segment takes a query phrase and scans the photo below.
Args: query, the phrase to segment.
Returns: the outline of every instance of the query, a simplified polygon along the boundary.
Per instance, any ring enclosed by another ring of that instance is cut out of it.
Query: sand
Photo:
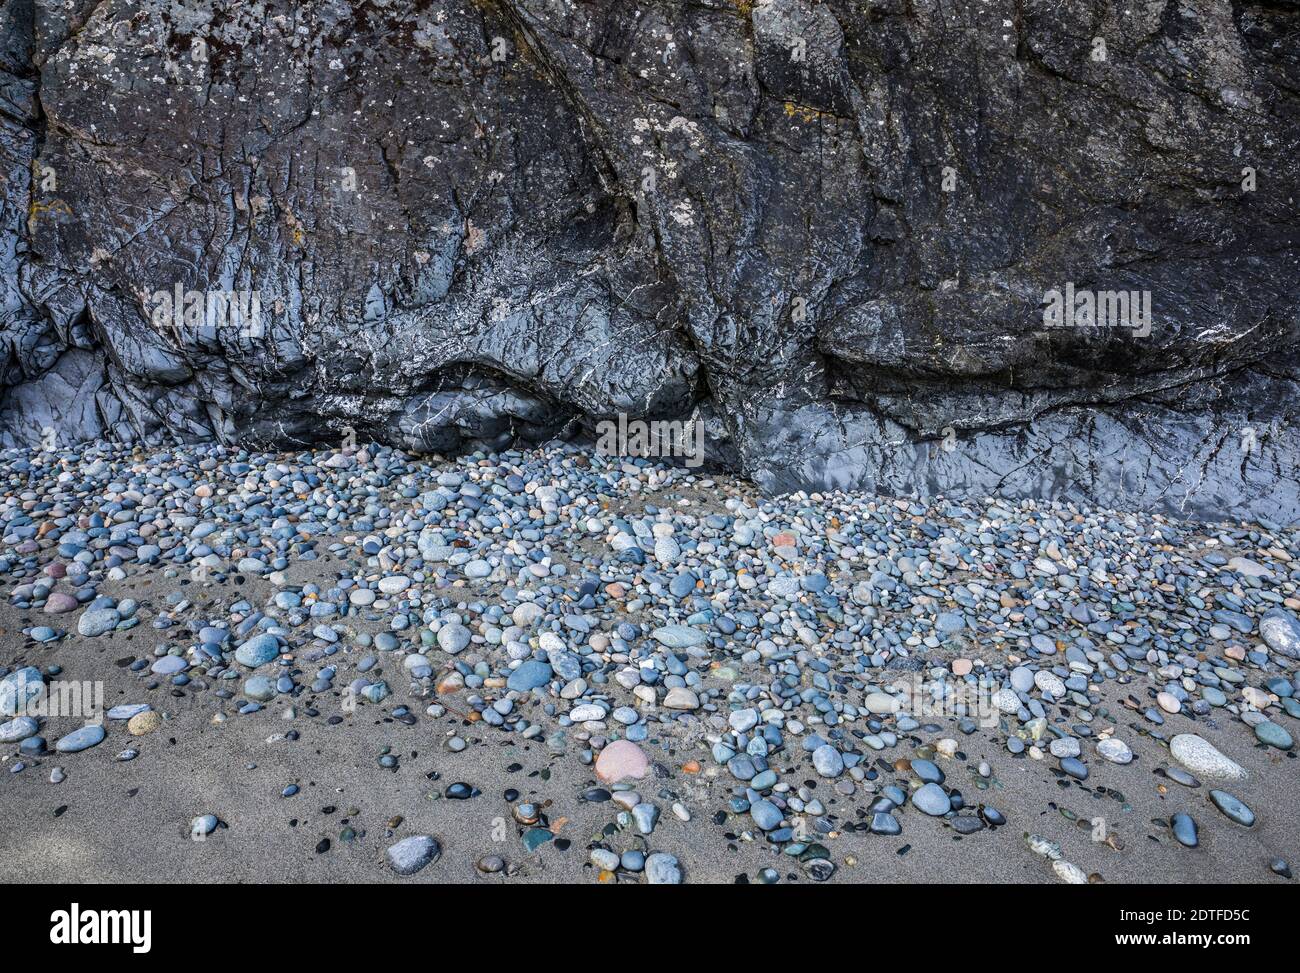
[[[28,643],[20,629],[51,618],[0,604],[0,663],[63,666],[65,679],[103,680],[105,706],[147,701],[167,716],[159,731],[131,738],[122,722],[109,721],[107,740],[82,754],[47,754],[19,773],[0,772],[0,880],[15,882],[433,882],[596,882],[587,849],[599,839],[615,850],[667,851],[680,859],[688,883],[730,883],[771,865],[788,881],[809,882],[799,864],[760,839],[745,840],[748,815],[712,820],[726,805],[734,780],[713,762],[697,730],[657,728],[645,747],[659,772],[637,789],[663,811],[654,835],[644,838],[632,827],[602,836],[615,821],[617,805],[578,800],[596,778],[573,740],[566,755],[451,714],[434,719],[407,693],[400,652],[380,661],[394,694],[378,706],[365,703],[336,726],[325,721],[340,712],[338,691],[321,695],[316,719],[303,715],[309,695],[295,702],[297,719],[281,719],[290,702],[282,696],[256,715],[242,716],[211,692],[144,688],[150,677],[132,673],[114,660],[148,653],[162,640],[146,621],[132,631],[88,639],[77,636],[69,615],[55,621],[75,632],[49,648]],[[1228,785],[1259,817],[1250,830],[1230,822],[1207,801],[1211,782],[1190,790],[1153,773],[1171,759],[1163,744],[1136,731],[1145,721],[1119,701],[1130,692],[1145,700],[1146,681],[1123,686],[1108,681],[1098,691],[1137,758],[1127,767],[1109,764],[1084,742],[1089,781],[1059,785],[1055,759],[1012,758],[994,728],[963,737],[952,724],[881,754],[891,761],[943,736],[958,738],[964,758],[935,758],[971,806],[986,801],[1007,816],[1007,825],[965,837],[910,807],[899,814],[904,833],[893,838],[846,830],[822,839],[837,867],[831,882],[1010,883],[1056,882],[1048,862],[1027,850],[1023,834],[1034,831],[1060,843],[1065,858],[1110,883],[1286,883],[1267,869],[1272,857],[1300,861],[1300,770],[1292,756],[1258,745],[1249,729],[1223,710],[1206,719],[1170,716],[1161,733],[1199,732],[1249,771],[1249,781]],[[566,849],[553,842],[527,854],[503,793],[508,787],[541,804]],[[384,850],[401,837],[432,834],[444,848],[441,858],[412,877],[397,877],[384,864]],[[116,597],[133,596],[156,608],[180,582],[150,572],[103,588]],[[839,821],[869,820],[865,798],[846,799],[821,780],[815,791]],[[1160,823],[1181,810],[1192,814],[1200,828],[1201,847],[1184,849]],[[202,842],[189,838],[189,821],[203,812],[217,814],[224,825]],[[458,802],[441,796],[446,786],[459,780],[480,788],[481,796]],[[51,744],[82,721],[56,716],[41,730]],[[506,872],[482,876],[474,863],[491,854],[507,860]],[[995,787],[977,791],[974,769],[982,759],[992,764]],[[1069,821],[1062,809],[1086,821],[1102,817],[1109,842],[1094,840],[1094,828]],[[418,715],[414,726],[394,721],[387,714],[404,702]],[[449,753],[444,742],[455,732],[471,744],[461,753]],[[376,762],[386,746],[401,759],[395,772]],[[682,823],[669,809],[675,800],[689,808],[693,820]],[[64,767],[68,778],[57,786],[48,779],[54,766]],[[127,746],[140,750],[132,762],[114,759]],[[802,780],[778,757],[782,780]],[[692,758],[704,769],[694,776],[680,769]],[[329,578],[330,561],[324,558],[311,570]],[[187,597],[204,598],[201,585],[186,584]],[[266,595],[267,586],[248,584],[250,598]],[[3,765],[7,772],[18,759],[10,745]],[[335,684],[342,689],[352,677],[344,666]],[[301,788],[291,799],[279,795],[291,782]],[[346,825],[358,833],[349,843],[339,837]],[[228,714],[225,723],[211,723],[218,709]],[[231,594],[212,585],[207,596]]]

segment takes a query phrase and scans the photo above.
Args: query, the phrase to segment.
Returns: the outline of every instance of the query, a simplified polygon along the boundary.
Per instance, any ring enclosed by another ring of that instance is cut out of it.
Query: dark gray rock
[[[13,0],[0,10],[0,445],[109,438],[153,443],[210,439],[279,445],[357,437],[437,452],[593,432],[605,416],[702,417],[709,459],[737,466],[767,488],[850,487],[902,495],[1048,496],[1196,516],[1299,521],[1300,223],[1298,7],[1290,3],[1184,1],[1175,14],[1090,0],[923,3],[794,0],[554,4],[548,0],[202,3],[161,0]],[[1149,291],[1151,327],[1045,327],[1042,305],[1068,282],[1081,291]],[[243,292],[244,316],[208,299],[211,322],[167,313],[161,296]]]

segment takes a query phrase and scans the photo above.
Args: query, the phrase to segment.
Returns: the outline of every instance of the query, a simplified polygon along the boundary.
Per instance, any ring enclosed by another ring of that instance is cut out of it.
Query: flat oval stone
[[[1013,688],[1018,692],[1028,692],[1035,686],[1035,675],[1034,671],[1024,666],[1018,666],[1011,671],[1010,678]]]
[[[1078,757],[1081,752],[1081,746],[1077,739],[1069,737],[1052,740],[1049,746],[1049,750],[1053,756],[1060,758]]]
[[[1200,780],[1179,767],[1167,767],[1164,774],[1170,779],[1184,786],[1191,788],[1195,788],[1200,786]]]
[[[84,637],[97,637],[114,629],[121,620],[121,616],[116,609],[109,608],[89,609],[78,619],[77,632]]]
[[[1197,827],[1193,819],[1185,813],[1174,814],[1171,820],[1171,827],[1176,840],[1185,847],[1194,848],[1199,844]]]
[[[972,834],[983,829],[986,825],[980,818],[973,815],[964,814],[956,816],[950,820],[951,825],[959,834],[966,835]]]
[[[151,709],[151,705],[147,703],[141,703],[139,704],[122,704],[112,707],[106,714],[109,719],[118,720],[129,720],[134,716]]]
[[[946,637],[961,631],[967,626],[964,616],[958,612],[942,612],[936,618],[935,627],[937,631]]]
[[[106,735],[102,726],[91,724],[80,728],[66,735],[56,742],[55,749],[60,752],[69,753],[79,752],[96,745],[104,739]]]
[[[1006,818],[1001,812],[992,807],[984,806],[980,811],[982,817],[990,826],[999,826],[1006,823]]]
[[[1079,780],[1086,780],[1089,775],[1088,767],[1081,761],[1074,757],[1068,757],[1060,760],[1060,766],[1063,771],[1073,777]]]
[[[682,649],[694,647],[704,644],[707,640],[706,634],[698,629],[683,625],[670,625],[657,628],[651,633],[652,637],[666,647],[676,649]]]
[[[1226,791],[1218,790],[1210,790],[1209,795],[1211,800],[1219,810],[1233,821],[1246,827],[1251,827],[1257,818],[1251,809],[1241,801]]]
[[[898,713],[901,709],[901,704],[899,700],[885,693],[873,692],[865,698],[864,703],[869,712],[878,715],[888,715]]]
[[[182,657],[174,655],[165,655],[154,662],[150,668],[153,673],[163,675],[172,675],[189,668],[188,662]]]
[[[1266,720],[1259,723],[1255,726],[1255,734],[1261,743],[1283,750],[1289,750],[1293,745],[1293,739],[1290,733],[1278,724]]]

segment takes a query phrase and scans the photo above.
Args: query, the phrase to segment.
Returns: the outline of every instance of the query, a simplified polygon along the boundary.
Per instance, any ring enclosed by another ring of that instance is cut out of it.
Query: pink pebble
[[[644,777],[649,768],[648,760],[640,748],[630,741],[618,740],[607,745],[601,752],[596,762],[596,774],[603,782],[612,784],[628,779],[638,779]]]

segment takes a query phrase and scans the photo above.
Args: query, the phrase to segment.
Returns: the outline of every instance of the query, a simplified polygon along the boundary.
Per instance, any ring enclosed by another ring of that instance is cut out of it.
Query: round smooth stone
[[[1034,681],[1035,686],[1045,694],[1057,699],[1065,696],[1067,690],[1064,682],[1053,673],[1044,670],[1040,670],[1035,674]]]
[[[644,869],[648,883],[653,885],[668,884],[681,884],[683,880],[683,874],[677,858],[669,853],[655,852],[646,857]]]
[[[643,778],[649,770],[649,761],[641,748],[634,743],[624,740],[617,740],[608,744],[600,753],[595,766],[597,776],[603,783],[614,784],[626,780]]]
[[[275,683],[266,676],[256,675],[245,681],[243,688],[244,693],[249,699],[259,702],[267,702],[277,695]]]
[[[925,814],[933,816],[941,816],[948,813],[951,809],[951,800],[939,785],[934,783],[926,783],[911,795],[911,803]]]
[[[761,799],[751,804],[750,813],[756,825],[764,831],[771,831],[778,827],[783,817],[781,810],[772,802],[765,799]]]
[[[677,686],[670,689],[664,697],[663,706],[667,709],[679,711],[692,711],[699,708],[700,702],[698,695],[692,690],[682,686]]]
[[[961,631],[966,627],[965,617],[960,612],[942,612],[936,617],[935,627],[938,633],[945,638]]]
[[[257,668],[272,661],[280,654],[278,642],[274,635],[262,633],[244,642],[236,649],[235,658],[239,663],[249,668]]]
[[[396,874],[405,876],[415,874],[439,857],[441,853],[441,847],[435,839],[427,835],[415,835],[402,840],[388,848],[386,854],[389,865]]]
[[[62,614],[76,609],[80,604],[76,598],[64,592],[55,591],[47,597],[43,611],[48,614]]]
[[[39,725],[35,719],[27,716],[20,716],[0,725],[0,743],[13,743],[21,741],[33,736],[38,732]]]
[[[1051,754],[1059,759],[1079,756],[1081,749],[1079,741],[1071,737],[1053,739],[1049,746],[1049,750]]]
[[[991,699],[992,704],[1001,712],[1007,714],[1013,714],[1018,713],[1022,705],[1018,696],[1014,690],[1003,688],[994,693]]]
[[[1097,745],[1098,754],[1108,761],[1121,765],[1130,763],[1133,759],[1133,754],[1129,746],[1123,741],[1113,737],[1100,741]]]
[[[512,620],[516,626],[525,629],[530,627],[545,614],[543,608],[532,602],[523,602],[514,609],[511,616]]]
[[[440,628],[437,635],[437,641],[439,646],[443,651],[453,655],[460,653],[470,644],[472,637],[470,630],[462,624],[453,623]]]
[[[758,711],[750,707],[732,712],[728,718],[729,725],[736,733],[744,733],[757,725],[759,718]]]
[[[191,836],[197,838],[206,836],[212,833],[217,827],[219,822],[217,816],[212,814],[205,814],[193,818],[190,823],[190,832]]]
[[[822,777],[833,778],[837,777],[844,771],[844,761],[838,750],[832,744],[823,744],[814,751],[812,758],[815,769]]]
[[[1268,646],[1275,651],[1290,658],[1300,658],[1300,622],[1295,615],[1281,608],[1270,609],[1263,615],[1259,624],[1260,635]]]
[[[1227,705],[1227,695],[1215,687],[1206,686],[1200,688],[1200,694],[1202,698],[1213,707],[1221,707]]]
[[[545,685],[550,681],[553,670],[549,664],[540,660],[530,659],[523,663],[511,673],[507,680],[507,689],[518,692],[528,692],[534,689]]]
[[[1006,823],[1006,818],[1001,812],[992,807],[984,806],[980,812],[984,820],[991,826],[1000,826]]]
[[[0,679],[0,716],[10,717],[23,714],[29,705],[37,701],[45,694],[46,690],[41,673],[37,668],[29,666],[18,670]]]
[[[925,783],[942,784],[945,778],[943,771],[932,761],[923,759],[915,759],[910,762],[910,769]]]
[[[379,590],[382,594],[389,595],[394,595],[406,591],[410,586],[411,582],[408,577],[401,575],[383,577],[378,583]]]
[[[134,736],[143,736],[156,730],[163,723],[160,714],[150,709],[137,714],[129,719],[127,723],[128,733]]]

